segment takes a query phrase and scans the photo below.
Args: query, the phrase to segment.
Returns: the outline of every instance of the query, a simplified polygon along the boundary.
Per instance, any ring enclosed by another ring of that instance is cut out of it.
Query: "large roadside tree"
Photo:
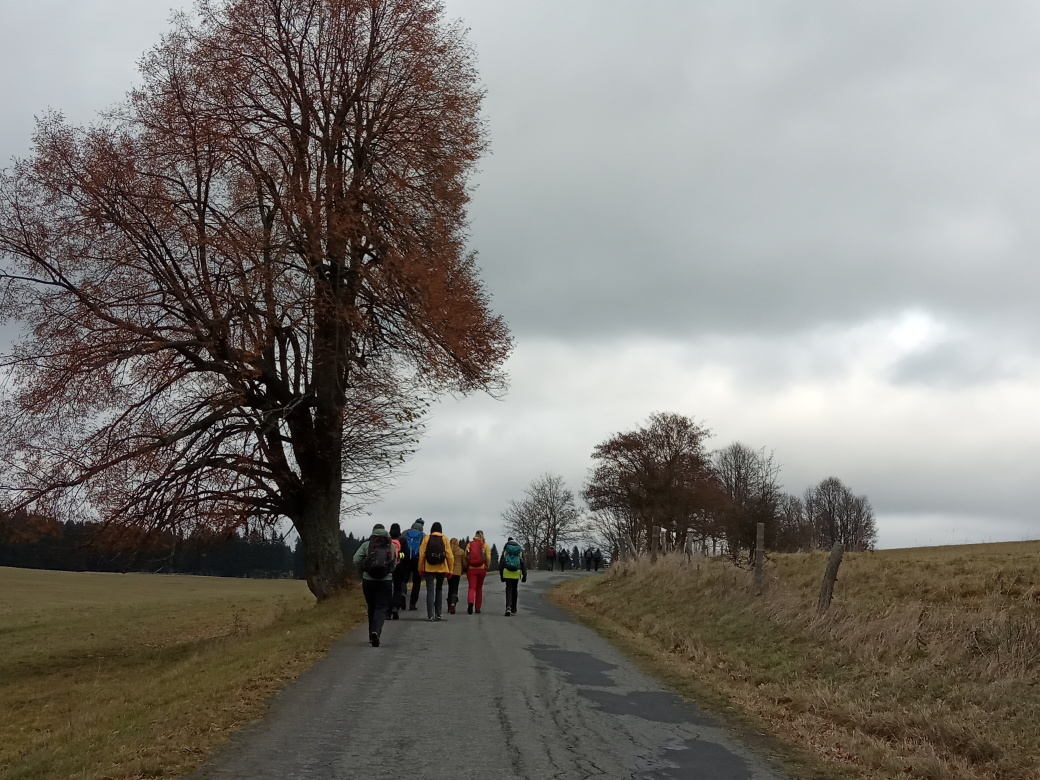
[[[604,521],[623,520],[632,536],[622,547],[630,545],[637,550],[647,548],[652,526],[660,526],[671,532],[677,544],[685,546],[689,533],[702,536],[706,533],[718,494],[717,483],[704,445],[711,432],[685,416],[672,413],[654,413],[643,426],[635,430],[616,434],[594,448],[593,457],[595,463],[582,492],[586,505]]]
[[[24,324],[23,336],[6,357],[8,394],[0,414],[0,476],[11,506],[39,507],[56,516],[94,513],[110,523],[164,531],[199,525],[225,529],[290,520],[300,536],[309,587],[320,601],[343,583],[344,565],[339,544],[340,516],[410,451],[423,398],[438,392],[497,391],[511,342],[504,322],[493,314],[466,245],[468,178],[486,145],[479,110],[482,94],[462,28],[446,22],[437,0],[201,0],[194,14],[177,17],[172,32],[142,60],[143,85],[97,125],[78,129],[52,114],[38,123],[33,154],[0,177],[0,250],[4,263],[0,314]]]

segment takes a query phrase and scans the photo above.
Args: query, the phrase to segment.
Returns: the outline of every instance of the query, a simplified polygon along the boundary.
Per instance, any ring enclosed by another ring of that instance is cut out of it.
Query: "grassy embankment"
[[[797,747],[787,757],[797,777],[885,779],[914,777],[935,780],[1035,780],[1040,776],[1040,541],[846,554],[830,611],[818,619],[815,608],[827,555],[772,555],[767,568],[769,585],[764,596],[753,596],[750,573],[725,562],[671,555],[651,565],[648,560],[618,563],[604,578],[581,578],[556,590],[556,599],[624,646],[682,692],[714,708],[745,713],[751,724]]]
[[[286,580],[248,580],[182,576],[53,572],[0,567],[0,777],[4,780],[90,780],[173,776],[195,767],[239,725],[261,716],[270,696],[320,657],[337,637],[365,616],[363,603],[357,590],[317,607],[303,582]]]

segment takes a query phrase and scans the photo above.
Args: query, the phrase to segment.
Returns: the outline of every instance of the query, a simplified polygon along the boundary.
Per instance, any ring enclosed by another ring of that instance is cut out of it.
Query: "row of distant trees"
[[[779,481],[780,469],[772,453],[738,442],[712,452],[705,447],[711,431],[683,415],[659,412],[635,430],[615,434],[592,450],[594,464],[580,494],[588,511],[584,511],[560,475],[544,474],[529,485],[522,499],[510,501],[502,516],[506,529],[523,544],[539,551],[578,540],[606,547],[612,556],[648,550],[653,527],[662,528],[675,546],[741,559],[754,553],[758,522],[765,525],[767,549],[786,552],[826,549],[839,542],[851,550],[872,549],[877,537],[875,514],[866,495],[857,495],[837,477],[830,476],[796,496],[785,492]]]
[[[169,533],[159,533],[128,546],[122,528],[115,539],[102,524],[93,522],[61,521],[21,511],[11,513],[0,513],[0,566],[71,571],[126,572],[132,571],[233,577],[305,579],[306,575],[304,551],[299,540],[291,547],[281,534],[261,529],[219,535],[200,528],[186,536]],[[341,530],[339,536],[340,549],[344,557],[350,559],[363,540]]]

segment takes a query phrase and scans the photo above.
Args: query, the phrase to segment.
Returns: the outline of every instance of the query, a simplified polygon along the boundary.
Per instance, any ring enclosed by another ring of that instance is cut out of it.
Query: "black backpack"
[[[431,534],[428,539],[425,558],[427,563],[433,565],[439,565],[445,563],[446,559],[446,551],[443,536]]]
[[[373,578],[382,579],[392,573],[396,562],[396,556],[390,537],[378,535],[374,535],[370,538],[368,551],[363,563],[363,571]]]

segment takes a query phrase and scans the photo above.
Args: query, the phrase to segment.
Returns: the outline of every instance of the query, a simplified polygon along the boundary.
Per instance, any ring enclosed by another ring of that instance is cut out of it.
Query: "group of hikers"
[[[481,613],[484,581],[491,566],[491,551],[480,529],[463,548],[457,538],[445,538],[440,522],[433,522],[427,534],[424,529],[424,520],[420,518],[403,534],[398,523],[393,523],[388,532],[382,524],[376,524],[369,539],[361,544],[353,557],[353,562],[361,571],[363,592],[368,608],[369,640],[377,648],[386,619],[397,620],[404,609],[417,610],[421,585],[425,583],[427,621],[442,621],[443,585],[447,582],[447,612],[455,615],[461,578],[464,573],[468,580],[467,614]],[[504,546],[498,562],[498,574],[505,587],[506,602],[505,616],[516,615],[518,586],[527,579],[527,566],[522,547],[510,536]]]
[[[566,571],[568,566],[576,570],[581,564],[583,559],[586,571],[598,570],[603,563],[604,557],[600,548],[593,549],[589,546],[576,558],[572,558],[571,553],[564,547],[558,553],[553,546],[548,546],[545,551],[548,571],[554,571],[556,563],[559,563],[561,571]],[[578,548],[574,548],[577,555]]]

